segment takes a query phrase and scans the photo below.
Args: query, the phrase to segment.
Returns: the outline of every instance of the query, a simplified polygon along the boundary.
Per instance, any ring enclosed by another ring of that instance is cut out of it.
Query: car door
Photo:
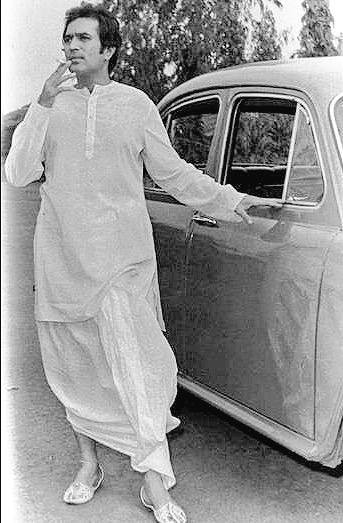
[[[331,204],[328,195],[331,189],[325,180],[323,164],[310,107],[300,97],[237,89],[232,94],[227,120],[225,148],[223,152],[220,173],[223,183],[232,183],[239,191],[265,197],[278,198],[285,203],[280,211],[267,208],[252,209],[253,224],[201,220],[198,214],[193,217],[187,250],[185,359],[182,369],[184,376],[234,403],[278,422],[310,438],[314,437],[315,355],[316,339],[316,321],[322,272],[328,247],[336,231],[335,225],[326,224],[326,206]]]
[[[144,181],[146,202],[153,228],[158,266],[158,273],[163,313],[168,339],[176,354],[178,364],[183,368],[185,355],[184,350],[184,326],[185,322],[184,309],[185,287],[185,259],[187,235],[193,212],[190,208],[180,203],[155,184],[146,171]],[[170,106],[162,115],[166,127],[173,146],[184,160],[192,163],[200,169],[205,170],[213,157],[212,145],[215,141],[216,124],[221,106],[220,93],[203,93],[190,99],[180,100]]]

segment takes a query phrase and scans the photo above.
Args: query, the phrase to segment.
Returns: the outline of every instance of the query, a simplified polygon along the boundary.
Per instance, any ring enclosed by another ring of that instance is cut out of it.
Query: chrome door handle
[[[197,213],[194,214],[192,220],[200,225],[210,227],[218,227],[217,221],[215,219],[210,217],[204,216],[197,212]]]

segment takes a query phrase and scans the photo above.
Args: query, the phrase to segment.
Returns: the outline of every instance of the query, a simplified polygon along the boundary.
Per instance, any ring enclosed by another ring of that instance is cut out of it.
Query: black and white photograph
[[[1,193],[2,311],[2,522],[11,523],[340,523],[343,517],[343,0],[27,0],[2,1]]]

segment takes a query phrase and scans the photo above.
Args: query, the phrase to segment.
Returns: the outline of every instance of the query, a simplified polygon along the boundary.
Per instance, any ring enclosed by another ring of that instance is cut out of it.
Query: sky
[[[61,46],[61,31],[63,27],[64,14],[67,9],[79,4],[80,0],[2,0],[2,29],[2,94],[1,111],[3,115],[28,103],[32,100],[37,98],[46,79],[57,66],[56,60],[62,57]],[[300,0],[281,0],[284,7],[280,10],[274,10],[278,30],[289,29],[291,33],[288,47],[284,51],[284,56],[288,57],[298,46],[297,37],[301,27],[301,17],[303,13]],[[329,0],[329,5],[335,21],[333,32],[337,36],[343,32],[343,0]]]

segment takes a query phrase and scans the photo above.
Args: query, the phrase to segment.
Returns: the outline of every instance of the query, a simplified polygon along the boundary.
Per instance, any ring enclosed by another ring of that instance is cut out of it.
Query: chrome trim
[[[172,116],[172,112],[173,112],[181,107],[192,104],[200,102],[207,100],[212,100],[216,99],[219,101],[219,105],[217,117],[217,121],[219,115],[222,108],[222,98],[217,94],[207,94],[209,95],[201,96],[198,98],[194,98],[185,101],[181,101],[174,106],[172,104],[161,113],[161,117],[162,119],[167,112],[167,131],[169,137],[169,131],[170,123]],[[144,186],[144,190],[154,190],[156,193],[163,194],[167,192],[164,189],[157,187],[149,189],[150,188]],[[215,133],[217,130],[217,124],[216,126]],[[212,142],[211,145],[212,147]]]
[[[214,407],[231,416],[240,422],[250,427],[286,448],[288,448],[299,454],[307,459],[316,459],[316,454],[318,447],[314,439],[308,438],[266,417],[231,399],[219,394],[183,375],[178,374],[178,385],[185,389]]]
[[[283,189],[283,193],[282,197],[283,203],[287,203],[298,206],[315,207],[323,200],[326,188],[322,165],[320,165],[322,178],[324,186],[324,194],[319,202],[303,201],[300,200],[298,204],[295,200],[287,200],[287,191],[291,173],[291,169],[293,160],[295,144],[296,137],[298,132],[299,120],[299,116],[300,112],[303,114],[306,120],[306,123],[310,125],[311,134],[315,140],[314,133],[314,127],[309,114],[306,110],[305,107],[298,103],[297,106],[290,147],[288,160],[285,180],[285,184]],[[319,160],[318,150],[320,150],[315,141],[315,150],[317,159]]]
[[[204,226],[211,227],[218,227],[217,220],[211,217],[203,215],[197,211],[195,211],[192,218],[192,221]]]
[[[168,112],[168,117],[173,112],[183,106],[200,102],[211,99],[218,99],[219,101],[219,105],[218,116],[221,109],[222,103],[222,99],[219,94],[206,94],[208,95],[201,96],[198,98],[194,98],[194,97],[188,100],[180,101],[174,105],[170,104],[168,108],[165,109],[163,113],[161,113],[162,119],[165,112]]]
[[[313,202],[299,203],[284,201],[283,204],[295,208],[302,207],[304,210],[310,208],[320,208],[325,200],[325,197],[327,189],[327,178],[324,166],[323,159],[316,130],[311,112],[305,102],[298,96],[273,93],[260,92],[253,90],[252,91],[236,93],[233,97],[228,100],[229,109],[225,129],[223,144],[219,166],[219,177],[220,183],[223,183],[223,179],[224,175],[223,171],[226,145],[228,140],[228,133],[232,117],[233,107],[237,100],[237,99],[254,97],[263,98],[285,99],[296,102],[298,104],[304,109],[306,114],[310,120],[320,167],[322,173],[324,185],[324,192],[320,202]]]
[[[329,105],[329,115],[331,124],[333,128],[335,140],[339,151],[342,168],[343,171],[343,143],[341,138],[339,132],[335,116],[334,111],[336,104],[341,97],[343,102],[343,91],[333,98]],[[335,177],[332,177],[333,182],[334,190],[336,196],[338,207],[339,214],[341,218],[341,222],[343,225],[343,205],[341,205],[338,197],[339,191]]]
[[[334,134],[337,144],[341,157],[342,165],[343,167],[343,143],[341,138],[339,132],[334,111],[336,104],[341,97],[343,103],[343,93],[341,93],[336,96],[333,99],[330,103],[329,108],[330,119],[334,130]]]
[[[299,113],[300,111],[298,103],[296,109],[292,132],[291,140],[290,144],[288,157],[287,162],[286,172],[283,189],[282,196],[282,202],[285,203],[286,201],[286,197],[290,175],[295,145],[295,141],[298,129]]]

